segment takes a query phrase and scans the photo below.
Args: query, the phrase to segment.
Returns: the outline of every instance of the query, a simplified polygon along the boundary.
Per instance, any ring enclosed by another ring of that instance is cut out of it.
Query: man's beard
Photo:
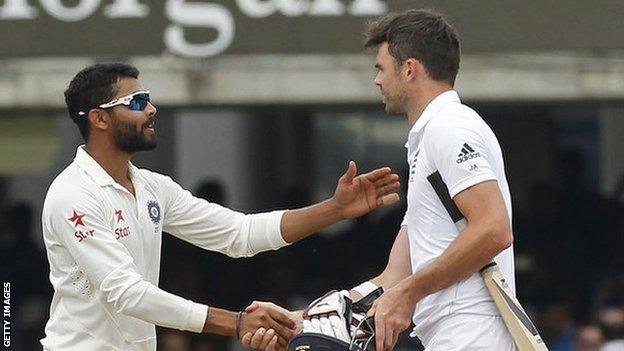
[[[405,114],[406,112],[405,108],[407,100],[407,96],[405,92],[401,88],[394,94],[389,91],[383,92],[382,90],[382,94],[384,98],[385,108],[386,113],[396,115]]]
[[[114,127],[113,138],[116,145],[120,150],[129,153],[134,153],[140,151],[149,151],[154,149],[157,145],[157,140],[155,134],[152,138],[148,138],[144,133],[145,128],[149,122],[143,125],[140,131],[136,131],[136,125],[119,122],[117,119],[114,123]]]

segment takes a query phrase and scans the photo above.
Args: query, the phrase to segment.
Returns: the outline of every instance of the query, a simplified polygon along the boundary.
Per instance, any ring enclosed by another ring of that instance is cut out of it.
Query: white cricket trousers
[[[470,314],[457,314],[445,318],[438,322],[435,327],[420,339],[425,347],[425,351],[517,351],[515,344],[503,321],[502,317],[498,316],[493,316]]]

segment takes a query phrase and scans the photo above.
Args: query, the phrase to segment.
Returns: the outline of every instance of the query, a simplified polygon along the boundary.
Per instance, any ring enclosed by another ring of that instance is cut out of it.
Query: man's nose
[[[150,102],[148,102],[148,106],[145,108],[148,109],[148,114],[151,118],[152,117],[157,114],[157,108]]]

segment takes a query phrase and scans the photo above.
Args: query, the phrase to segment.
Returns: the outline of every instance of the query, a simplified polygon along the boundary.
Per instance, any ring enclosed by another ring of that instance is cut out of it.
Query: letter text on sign
[[[168,0],[166,6],[166,15],[174,23],[166,28],[164,35],[164,40],[167,48],[173,52],[181,55],[199,57],[213,56],[223,51],[229,47],[234,38],[235,26],[233,18],[228,9],[218,4],[198,3],[187,3],[183,0]],[[217,31],[217,38],[210,42],[201,44],[193,44],[186,41],[184,37],[184,30],[183,26],[195,27],[212,28]]]
[[[27,0],[5,0],[4,5],[0,7],[0,19],[33,19],[37,17],[37,9],[27,4]]]

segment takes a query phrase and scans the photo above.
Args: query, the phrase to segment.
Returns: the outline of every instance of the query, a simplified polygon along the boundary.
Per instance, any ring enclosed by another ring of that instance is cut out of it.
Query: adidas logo
[[[466,143],[464,143],[456,161],[459,165],[460,164],[471,159],[481,157],[480,153],[474,150],[471,146]]]

